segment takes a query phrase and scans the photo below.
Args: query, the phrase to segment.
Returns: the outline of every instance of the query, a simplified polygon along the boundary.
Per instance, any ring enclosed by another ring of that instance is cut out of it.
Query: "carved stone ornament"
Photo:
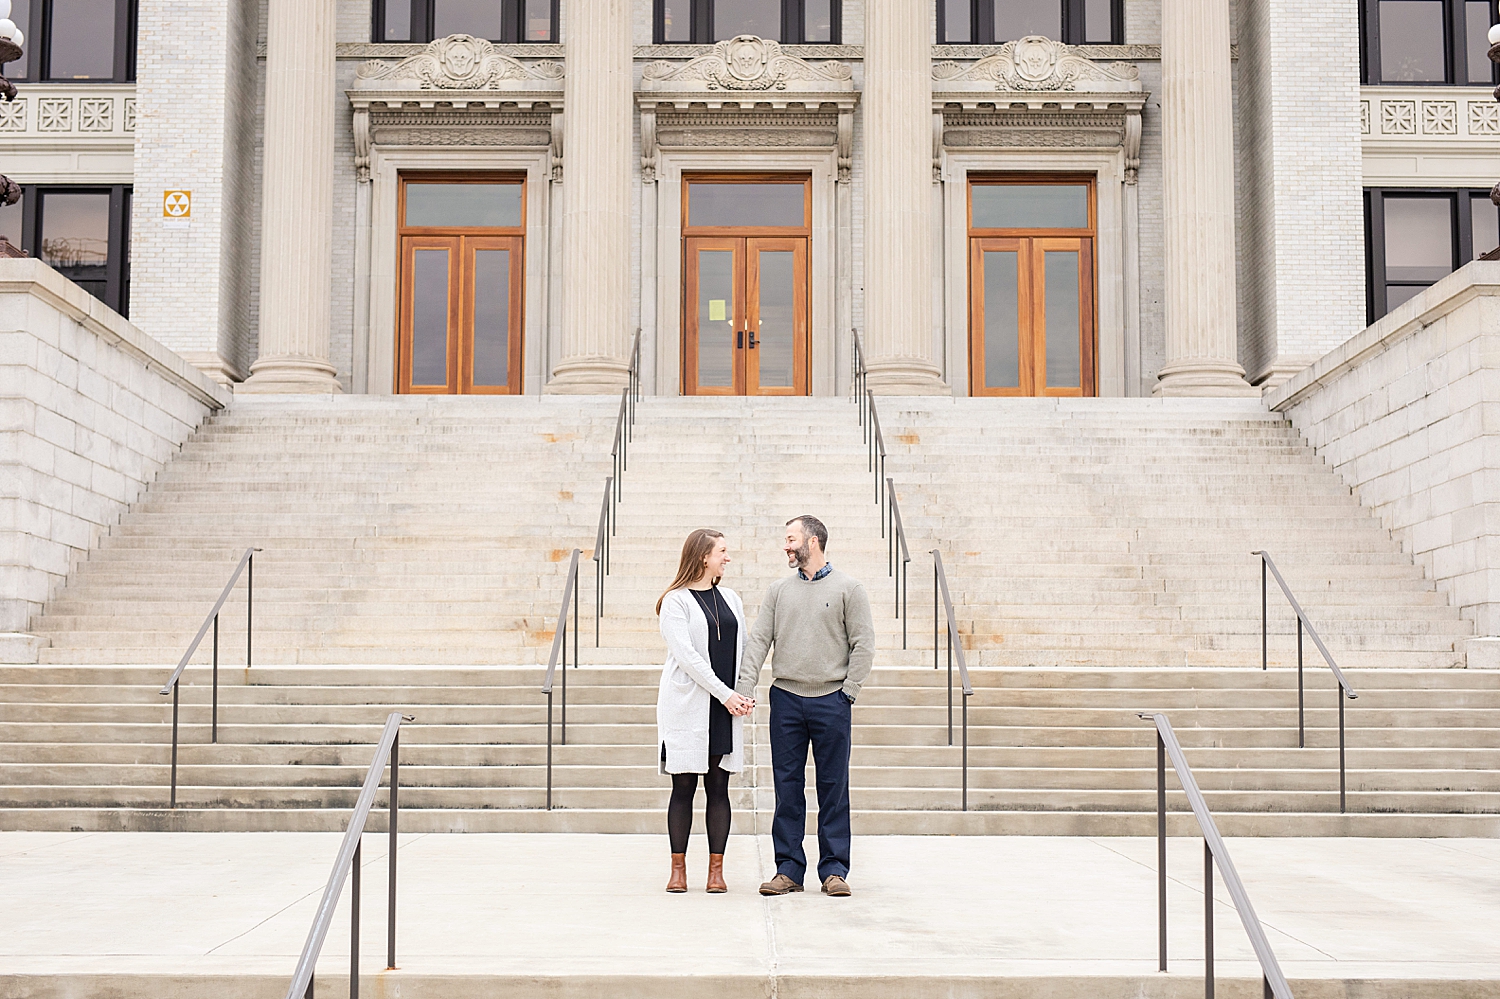
[[[946,61],[935,64],[931,73],[936,86],[979,82],[996,91],[1033,92],[1086,90],[1092,92],[1140,89],[1139,70],[1131,63],[1100,64],[1080,56],[1068,45],[1039,36],[1029,36],[1003,45],[999,52],[969,65]]]
[[[477,91],[503,88],[507,82],[560,81],[564,74],[563,65],[548,61],[528,66],[511,57],[499,54],[491,42],[465,34],[456,34],[430,42],[425,52],[404,59],[393,65],[376,60],[362,63],[355,74],[358,81],[376,81],[399,88],[402,83],[427,89]]]
[[[659,61],[647,64],[643,71],[643,89],[693,89],[741,91],[852,89],[852,70],[841,62],[812,63],[783,52],[780,43],[752,35],[740,35],[715,45],[712,53],[681,64]]]

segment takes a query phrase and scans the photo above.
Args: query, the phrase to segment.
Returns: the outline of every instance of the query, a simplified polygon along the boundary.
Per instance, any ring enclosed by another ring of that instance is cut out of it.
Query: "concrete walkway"
[[[386,836],[365,839],[361,995],[402,997],[533,996],[893,997],[898,996],[1202,996],[1202,847],[1199,839],[1170,842],[1170,974],[1156,973],[1155,842],[1150,839],[878,837],[857,838],[852,899],[831,899],[816,892],[763,900],[754,889],[775,870],[767,837],[735,837],[727,855],[728,896],[703,894],[704,844],[700,831],[689,859],[691,892],[665,895],[666,837],[520,834],[404,836],[400,851],[398,972],[384,972]],[[0,833],[0,996],[283,997],[338,845],[337,834],[10,833]],[[1370,839],[1231,839],[1230,850],[1297,997],[1500,996],[1500,841]],[[1259,996],[1258,969],[1221,882],[1215,889],[1220,997]],[[348,893],[319,964],[319,996],[347,995]]]

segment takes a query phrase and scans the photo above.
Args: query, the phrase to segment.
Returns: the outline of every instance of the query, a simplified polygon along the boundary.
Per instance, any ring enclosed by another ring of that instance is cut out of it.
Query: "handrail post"
[[[1157,819],[1158,902],[1159,971],[1167,972],[1167,878],[1166,793],[1165,766],[1166,759],[1165,744],[1158,729],[1156,738],[1157,750]]]
[[[219,665],[219,615],[215,614],[213,628],[212,678],[211,742],[217,744],[218,673]]]
[[[573,606],[574,616],[573,629],[574,651],[574,669],[578,668],[579,662],[579,574],[575,571],[573,575]]]
[[[1340,814],[1346,813],[1346,775],[1345,718],[1345,702],[1344,693],[1341,687],[1335,690],[1338,703],[1339,739],[1340,802]]]
[[[568,643],[566,611],[558,623],[563,633],[561,653],[562,660],[561,665],[561,704],[560,745],[566,745],[566,718],[567,696],[567,641]]]
[[[1261,555],[1262,581],[1262,667],[1265,672],[1268,668],[1268,648],[1267,597],[1267,567],[1264,555]]]
[[[173,683],[172,735],[170,808],[175,809],[176,805],[177,792],[179,705],[180,683]]]
[[[389,811],[388,832],[388,889],[387,970],[394,970],[396,966],[396,923],[399,798],[399,729],[392,743],[390,763]]]
[[[902,637],[903,641],[902,646],[903,651],[907,650],[908,644],[908,616],[909,578],[909,558],[902,562],[901,570],[902,582],[901,590],[902,596],[902,610],[901,615],[903,632]]]
[[[247,561],[247,653],[246,664],[248,670],[253,664],[253,564],[254,554],[252,550]]]
[[[1204,842],[1205,908],[1205,999],[1214,999],[1215,989],[1214,954],[1213,899],[1214,861],[1212,849],[1206,838]]]
[[[1297,669],[1298,691],[1298,748],[1305,748],[1304,678],[1303,633],[1302,621],[1299,615],[1297,619]]]
[[[553,706],[553,695],[549,690],[547,696],[547,737],[546,760],[546,810],[552,810],[552,768],[553,746],[552,728]]]
[[[953,637],[951,628],[949,627],[947,637],[947,683],[948,745],[953,746],[953,655],[952,651]]]
[[[939,616],[940,612],[939,603],[939,591],[938,568],[935,554],[934,556],[933,579],[933,592],[934,626],[933,632],[934,640],[933,650],[934,656],[934,670],[939,669],[938,652]]]
[[[968,696],[967,692],[962,699],[962,810],[967,811],[968,773],[968,754],[969,738],[968,715]]]
[[[362,840],[355,848],[351,873],[351,905],[350,920],[351,934],[350,957],[350,999],[359,999],[359,932],[361,889]]]

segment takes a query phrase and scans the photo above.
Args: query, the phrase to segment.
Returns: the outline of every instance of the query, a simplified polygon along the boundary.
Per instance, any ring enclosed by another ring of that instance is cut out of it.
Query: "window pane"
[[[423,183],[407,183],[406,188],[406,226],[469,227],[518,227],[521,223],[521,206],[522,184],[457,183],[453,184]]]
[[[1107,44],[1113,42],[1112,0],[1085,0],[1085,30],[1084,39],[1086,43]]]
[[[1491,202],[1487,194],[1475,194],[1470,196],[1472,239],[1472,258],[1476,259],[1500,245],[1500,211]]]
[[[115,0],[52,0],[49,42],[50,79],[112,79],[114,75],[115,21]]]
[[[1088,228],[1088,188],[1082,185],[1018,185],[974,184],[972,188],[972,227],[980,228]]]
[[[748,34],[779,41],[781,37],[781,0],[713,0],[713,32],[715,41],[729,39],[742,34]]]
[[[536,42],[550,42],[553,37],[552,14],[552,0],[525,0],[524,22],[524,40]]]
[[[5,64],[5,76],[15,82],[27,79],[29,65],[29,51],[36,43],[30,40],[34,33],[30,17],[32,4],[32,0],[13,0],[10,18],[21,30],[26,40],[21,57],[15,61]],[[41,0],[37,0],[38,7]]]
[[[442,386],[447,384],[448,360],[449,252],[445,249],[418,249],[414,251],[412,302],[412,385]]]
[[[1425,289],[1427,285],[1392,285],[1387,287],[1387,312],[1392,311]]]
[[[442,38],[459,32],[494,41],[504,40],[502,8],[504,0],[434,0],[434,38]]]
[[[969,43],[973,41],[970,0],[939,0],[943,3],[944,19],[944,37],[940,40],[945,43]]]
[[[733,388],[733,375],[735,307],[733,281],[733,251],[700,251],[698,259],[698,363],[697,383],[699,387]]]
[[[1468,81],[1477,84],[1489,84],[1493,78],[1493,64],[1488,57],[1489,42],[1487,37],[1491,19],[1490,0],[1467,0],[1465,11],[1466,18]]]
[[[667,42],[691,42],[691,29],[690,12],[692,0],[668,0],[663,6],[663,39]]]
[[[1379,22],[1381,77],[1383,82],[1424,81],[1442,82],[1446,80],[1443,5],[1442,0],[1379,0]]]
[[[1019,388],[1019,304],[1018,253],[1014,251],[988,251],[983,253],[984,337],[985,386],[989,388]]]
[[[384,0],[384,41],[411,41],[411,24],[412,0]]]
[[[1386,277],[1388,281],[1432,283],[1450,273],[1453,267],[1451,200],[1441,197],[1388,197],[1384,199],[1385,221]]]
[[[109,195],[105,193],[77,193],[43,192],[41,202],[41,251],[38,257],[102,301],[105,295],[106,267],[109,254]]]
[[[758,255],[759,279],[757,367],[759,386],[790,388],[795,386],[795,323],[794,310],[795,280],[794,253],[790,251],[760,251]]]
[[[689,224],[694,227],[711,226],[755,226],[802,227],[807,223],[804,202],[804,185],[800,183],[699,183],[690,183],[689,198]]]
[[[1055,388],[1080,386],[1080,348],[1079,257],[1077,251],[1046,251],[1044,264],[1046,385]]]
[[[808,43],[824,43],[833,41],[832,26],[832,13],[834,0],[805,0],[804,41]]]
[[[13,205],[7,206],[0,206],[0,236],[6,239],[19,250],[22,245],[22,232],[23,210],[25,200],[24,196]]]
[[[510,250],[476,250],[475,254],[474,283],[473,385],[488,387],[503,387],[508,385],[510,290]]]
[[[1061,14],[1062,0],[994,0],[994,30],[996,43],[1018,39],[1030,35],[1041,35],[1053,40],[1061,40]]]

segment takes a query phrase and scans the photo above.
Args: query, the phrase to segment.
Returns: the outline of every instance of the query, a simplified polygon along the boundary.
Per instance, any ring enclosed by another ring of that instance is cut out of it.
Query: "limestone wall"
[[[208,413],[228,405],[228,391],[37,259],[0,258],[0,634],[0,661],[36,660],[26,638],[18,638],[77,561],[83,558]]]
[[[1271,409],[1285,413],[1358,495],[1398,535],[1481,636],[1500,637],[1500,262],[1474,262],[1437,283],[1295,376],[1266,397]]]

